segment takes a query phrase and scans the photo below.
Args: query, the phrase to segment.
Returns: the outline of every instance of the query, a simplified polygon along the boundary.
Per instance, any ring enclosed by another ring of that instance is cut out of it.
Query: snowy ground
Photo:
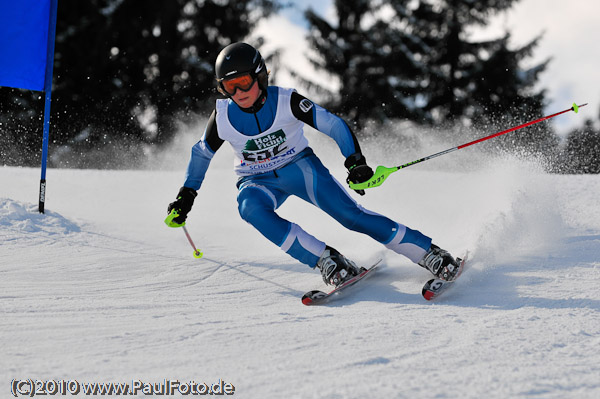
[[[167,207],[182,182],[184,171],[138,171],[48,170],[47,214],[37,214],[38,169],[0,167],[0,333],[2,348],[0,359],[0,397],[9,397],[12,379],[75,380],[81,382],[162,382],[166,379],[211,384],[222,380],[235,386],[234,398],[600,398],[600,176],[558,176],[541,174],[536,168],[513,160],[492,162],[467,171],[442,171],[419,165],[392,175],[384,185],[357,199],[367,208],[389,216],[433,237],[435,242],[459,256],[469,249],[473,261],[454,289],[436,303],[426,303],[419,292],[429,273],[366,238],[350,232],[308,205],[290,198],[280,212],[362,265],[383,257],[383,269],[352,294],[326,307],[304,307],[299,300],[304,291],[323,287],[319,274],[299,264],[254,232],[237,214],[233,173],[229,164],[228,149],[213,164],[188,221],[188,229],[205,256],[197,261],[181,229],[168,229],[163,223]],[[324,160],[338,178],[344,179],[340,154]],[[176,154],[185,161],[188,152]]]

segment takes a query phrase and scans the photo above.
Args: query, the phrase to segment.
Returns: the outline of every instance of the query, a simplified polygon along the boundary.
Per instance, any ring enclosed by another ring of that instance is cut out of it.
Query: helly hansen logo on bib
[[[248,140],[242,153],[245,161],[252,162],[262,161],[276,156],[287,149],[286,142],[286,136],[282,129],[275,132],[261,137]]]

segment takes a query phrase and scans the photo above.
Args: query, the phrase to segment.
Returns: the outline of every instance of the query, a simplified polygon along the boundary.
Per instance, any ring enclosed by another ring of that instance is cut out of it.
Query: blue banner
[[[0,0],[0,86],[12,87],[40,91],[44,91],[47,57],[48,36],[50,19],[50,0]]]

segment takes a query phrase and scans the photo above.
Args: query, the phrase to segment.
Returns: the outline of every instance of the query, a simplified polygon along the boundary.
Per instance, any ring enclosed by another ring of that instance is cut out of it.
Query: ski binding
[[[302,296],[302,303],[308,306],[325,304],[340,296],[341,293],[348,288],[353,286],[373,273],[377,268],[382,259],[380,259],[368,269],[361,267],[360,269],[360,273],[337,287],[328,293],[318,290],[309,291]]]
[[[461,275],[463,273],[468,256],[468,251],[463,259],[457,258],[459,262],[459,270],[457,275],[455,279],[451,281],[448,281],[436,278],[431,279],[426,282],[422,289],[422,295],[426,300],[430,301],[438,297],[452,285]]]

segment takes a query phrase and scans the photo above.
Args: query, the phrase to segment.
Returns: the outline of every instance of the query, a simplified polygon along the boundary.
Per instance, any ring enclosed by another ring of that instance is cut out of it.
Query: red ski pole
[[[200,250],[199,251],[196,247],[192,239],[185,226],[182,226],[184,232],[189,242],[194,250],[194,257],[196,258],[200,258],[204,255],[203,254]]]
[[[198,250],[193,241],[185,226],[185,222],[180,224],[173,221],[179,216],[176,210],[174,208],[170,213],[165,220],[165,224],[170,227],[182,227],[185,234],[190,244],[194,250],[194,258],[201,258],[204,254],[199,250]]]
[[[378,166],[373,176],[368,181],[360,183],[350,183],[349,185],[351,189],[358,190],[362,190],[379,186],[385,181],[390,174],[399,170],[415,164],[423,162],[436,157],[450,153],[493,138],[552,118],[570,111],[578,112],[579,108],[587,105],[587,103],[580,105],[574,103],[572,107],[568,109],[519,125],[470,142],[442,151],[399,166],[389,168],[382,166]]]

